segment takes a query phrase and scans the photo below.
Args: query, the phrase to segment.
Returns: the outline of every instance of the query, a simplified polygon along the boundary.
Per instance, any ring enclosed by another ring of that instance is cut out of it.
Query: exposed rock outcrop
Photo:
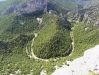
[[[76,3],[77,3],[79,9],[80,8],[90,8],[88,7],[94,6],[98,4],[99,4],[99,0],[71,0]]]
[[[67,61],[67,65],[68,63],[69,65],[70,66],[64,65],[60,68],[55,71],[52,75],[89,75],[90,72],[94,72],[95,74],[99,74],[99,45],[95,46],[94,48],[88,49],[88,50],[84,52],[84,56],[81,57],[76,59],[71,62],[72,61]]]
[[[37,18],[38,23],[41,24],[42,22],[42,18]]]
[[[5,10],[1,13],[5,15],[10,13],[14,11],[15,13],[16,11],[17,15],[20,15],[34,12],[38,10],[41,10],[46,12],[47,10],[47,5],[49,1],[50,0],[31,0],[31,1],[18,5],[12,5],[5,9]]]
[[[12,12],[13,12],[16,7],[16,5],[11,5],[5,9],[2,13],[2,14],[6,15]]]
[[[22,14],[31,13],[38,10],[44,10],[46,13],[47,9],[47,2],[48,4],[49,0],[32,0],[32,1],[19,5],[16,7],[15,12],[16,12],[21,15]]]
[[[94,25],[99,26],[99,5],[98,5],[85,9],[80,10],[76,12],[68,12],[67,15],[68,19],[71,21],[84,22],[88,24],[90,24]]]
[[[98,25],[99,23],[99,5],[92,7],[86,10],[84,16],[83,21],[94,25]]]

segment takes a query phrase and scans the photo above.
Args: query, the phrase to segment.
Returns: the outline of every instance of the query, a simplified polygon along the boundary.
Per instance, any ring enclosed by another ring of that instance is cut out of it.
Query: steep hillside
[[[76,23],[74,29],[73,34],[74,32],[74,39],[75,45],[74,49],[75,49],[73,53],[75,57],[81,56],[84,52],[86,49],[93,47],[98,44],[99,44],[98,40],[99,42],[99,36],[98,31],[99,33],[99,26],[94,26],[89,24],[81,23]]]
[[[54,70],[61,66],[63,64],[67,64],[65,60],[72,60],[78,57],[82,56],[85,50],[95,46],[95,45],[99,44],[99,33],[98,35],[99,29],[99,21],[98,23],[99,17],[98,18],[99,11],[98,9],[99,5],[97,5],[98,1],[96,0],[95,1],[89,0],[21,0],[23,1],[17,0],[18,1],[12,0],[8,0],[0,3],[0,75],[47,75],[51,75]],[[88,7],[88,8],[85,7],[89,6]]]
[[[64,17],[63,19],[61,18],[57,20],[57,17],[49,16],[47,17],[42,18],[44,19],[44,21],[48,18],[50,18],[46,21],[46,25],[42,28],[38,34],[38,35],[35,40],[34,43],[34,47],[33,45],[34,52],[38,57],[43,58],[47,58],[58,57],[63,56],[61,57],[69,55],[72,49],[71,40],[70,33],[69,28],[70,30],[70,24],[67,20],[67,23]]]
[[[58,13],[66,13],[68,11],[73,10],[77,10],[77,8],[78,8],[74,2],[70,1],[66,1],[62,0],[60,3],[60,0],[53,0],[55,1],[51,0],[33,0],[29,1],[25,3],[23,3],[24,1],[20,4],[19,5],[17,1],[17,3],[12,3],[11,6],[9,2],[9,6],[1,13],[5,15],[6,15],[12,12],[16,13],[16,15],[20,15],[28,13],[37,12],[35,11],[40,11],[49,12],[51,10],[56,11]],[[71,5],[68,5],[69,4]]]
[[[88,7],[94,6],[99,4],[99,1],[97,0],[70,0],[74,2],[78,5],[79,10],[80,9],[82,8],[86,9],[84,8],[90,8]]]
[[[73,22],[73,20],[77,22],[83,22],[96,26],[98,26],[99,22],[98,23],[99,19],[99,16],[98,18],[99,14],[99,10],[98,9],[99,5],[95,5],[97,6],[93,6],[89,8],[76,11],[77,12],[69,12],[65,15],[68,17],[68,20],[72,20]]]
[[[66,10],[74,10],[74,11],[78,9],[78,8],[75,2],[73,2],[70,0],[53,0],[54,3],[58,5],[60,5],[58,6]]]
[[[0,2],[0,15],[2,12],[3,11],[8,7],[11,5],[14,5],[28,1],[26,0],[21,0],[23,1],[17,0],[18,1],[12,0],[7,0],[3,2]]]

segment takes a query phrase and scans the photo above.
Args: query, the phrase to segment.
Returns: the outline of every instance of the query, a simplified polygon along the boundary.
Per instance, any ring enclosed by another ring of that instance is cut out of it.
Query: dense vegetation
[[[8,16],[7,19],[4,19],[7,21],[1,22],[1,29],[2,27],[1,33],[0,40],[10,40],[14,38],[16,36],[20,34],[23,34],[34,33],[32,32],[38,30],[42,28],[44,24],[39,24],[37,20],[36,21],[37,16],[32,15],[35,13],[32,13],[30,14],[19,16],[14,17]]]
[[[94,26],[90,24],[81,23],[71,23],[67,21],[67,19],[58,15],[52,14],[52,15],[41,13],[43,12],[38,13],[39,11],[38,12],[29,14],[27,14],[20,16],[15,16],[14,12],[8,15],[2,15],[0,14],[0,75],[4,75],[15,74],[17,70],[21,71],[17,74],[19,75],[23,75],[22,74],[26,75],[28,74],[35,75],[39,75],[42,70],[46,70],[47,75],[51,75],[51,73],[56,69],[54,68],[56,65],[60,67],[63,63],[66,63],[66,60],[72,60],[76,58],[81,56],[85,50],[99,44],[99,33],[98,35],[99,30],[99,26]],[[63,9],[72,9],[76,10],[78,8],[75,8],[74,4],[71,3],[72,6],[68,7],[69,2],[71,2],[68,0],[67,2],[68,4],[65,5],[66,1],[63,0],[54,0],[57,8],[58,12],[67,12]],[[30,49],[31,47],[32,40],[35,36],[34,37],[34,33],[37,33],[38,35],[34,40],[33,44],[33,48],[34,54],[41,58],[50,58],[47,62],[39,60],[35,60],[34,58],[29,58],[27,53],[26,52],[26,47],[28,47],[28,52],[31,53]],[[8,0],[8,1],[4,3],[0,3],[0,13],[2,13],[2,12],[5,8],[11,4],[16,4],[25,2],[28,0]],[[72,44],[71,43],[74,39],[74,50],[71,56],[67,56],[71,53],[72,48]],[[38,17],[42,18],[43,21],[40,25],[36,19]],[[71,33],[73,34],[71,35],[73,39],[71,39],[70,34]],[[58,59],[56,60],[52,59],[55,58],[58,57]],[[73,25],[74,27],[72,30],[71,28]],[[59,5],[56,4],[58,4],[59,2]],[[62,8],[65,7],[67,8]]]
[[[75,22],[73,31],[74,37],[74,42],[75,44],[74,49],[75,49],[73,53],[73,57],[74,55],[73,59],[74,58],[79,57],[83,55],[84,51],[90,48],[95,46],[95,45],[99,44],[98,40],[99,42],[99,33],[98,35],[99,30],[99,26],[94,26],[90,24],[80,23],[76,23]]]
[[[54,57],[65,56],[69,55],[69,52],[70,54],[72,48],[71,44],[71,40],[68,28],[70,26],[69,22],[68,24],[64,23],[66,20],[64,22],[63,18],[59,19],[57,18],[59,17],[54,17],[52,20],[52,16],[48,16],[47,18],[49,18],[49,22],[46,23],[46,27],[45,25],[44,28],[39,32],[37,37],[34,42],[34,46],[33,49],[34,47],[34,52],[38,57],[43,58],[50,58]]]
[[[34,35],[34,30],[37,32],[40,28],[41,30],[44,25],[44,28],[43,29],[48,27],[47,31],[48,29],[49,31],[49,28],[53,31],[53,34],[56,29],[56,25],[54,25],[50,27],[51,22],[53,25],[53,23],[56,18],[56,17],[44,15],[42,15],[42,16],[44,20],[44,21],[41,25],[37,24],[36,18],[32,16],[33,17],[27,18],[29,17],[20,16],[22,17],[12,17],[14,18],[12,23],[5,23],[10,26],[8,26],[8,27],[3,30],[1,34],[2,36],[6,35],[8,37],[2,37],[0,38],[5,40],[3,41],[1,41],[0,46],[1,50],[0,48],[0,62],[1,60],[0,67],[0,74],[2,75],[7,74],[5,75],[11,74],[15,74],[17,70],[21,71],[17,74],[21,75],[23,74],[25,75],[33,73],[33,75],[39,75],[42,70],[46,70],[48,75],[50,75],[54,69],[53,65],[54,67],[56,64],[60,66],[61,65],[63,61],[53,62],[55,61],[51,60],[48,62],[41,61],[32,59],[29,58],[26,53],[26,46],[30,43],[34,36],[33,33]],[[20,20],[25,21],[25,22],[22,27],[20,23]],[[34,25],[35,21],[37,25],[37,29],[33,29],[31,28],[34,28]],[[13,26],[14,28],[17,24],[17,27],[13,29],[13,30],[12,32],[12,27],[11,29],[9,28]],[[24,29],[24,25],[28,26],[27,27],[27,29],[23,30],[21,29]],[[31,27],[29,29],[31,29],[31,31],[28,31],[28,30],[29,24]],[[46,23],[49,23],[49,27],[48,26]],[[12,39],[9,38],[10,37],[12,36],[13,35]],[[49,33],[48,35],[50,36],[51,34]],[[8,41],[5,39],[8,38],[8,39]],[[49,18],[51,19],[48,20],[48,18]],[[40,32],[43,30],[38,31]],[[12,19],[11,17],[10,20]],[[49,20],[51,20],[52,18],[52,21]],[[5,45],[2,44],[4,43]],[[26,24],[27,22],[28,24]],[[19,31],[16,31],[17,30]],[[46,31],[45,32],[46,34]]]
[[[25,46],[26,46],[28,42],[32,40],[34,36],[32,35],[28,35],[20,34],[17,38],[12,40],[13,41],[7,42],[0,41],[0,54],[5,56],[5,55],[9,54],[7,55],[14,54],[15,52],[15,54],[19,53],[17,54],[25,54],[25,52],[23,50]]]
[[[56,23],[58,17],[57,16],[53,16],[46,14],[47,15],[42,15],[42,12],[39,16],[38,14],[34,16],[33,13],[21,16],[13,16],[16,15],[12,13],[8,15],[7,16],[3,15],[0,16],[0,29],[1,27],[0,34],[0,62],[1,60],[0,67],[0,74],[5,74],[7,75],[12,73],[13,74],[16,72],[14,71],[20,70],[21,72],[19,73],[20,75],[25,74],[29,74],[33,68],[33,75],[39,75],[42,69],[43,70],[43,69],[47,70],[48,75],[50,75],[54,68],[53,66],[57,63],[59,66],[61,65],[63,60],[61,62],[61,60],[57,62],[53,62],[53,60],[49,61],[48,63],[41,61],[37,60],[39,61],[33,59],[29,59],[29,58],[26,53],[26,48],[27,46],[31,47],[29,45],[34,37],[34,33],[35,31],[38,35],[36,39],[35,38],[35,43],[37,38],[40,40],[39,35],[40,35],[42,41],[42,43],[48,41],[53,45],[57,40],[64,39],[64,38],[60,37],[62,36],[66,38],[65,39],[70,39],[69,32],[69,30],[65,28],[66,29],[57,29],[59,28],[57,24]],[[42,24],[39,24],[37,20],[36,19],[37,17],[41,17],[43,20]],[[69,46],[70,48],[71,43],[70,40],[66,40],[68,41],[64,43],[70,42],[69,43],[70,45],[66,46],[67,47]],[[41,36],[41,34],[44,35],[46,34],[47,37]],[[55,41],[52,41],[57,38],[58,35],[58,39]],[[67,52],[68,53],[71,49],[68,49]],[[64,34],[66,30],[66,35],[64,36]],[[61,42],[61,43],[65,41],[62,40]],[[64,25],[63,27],[59,26],[62,28],[64,28]],[[41,67],[41,66],[45,66],[42,68]],[[44,39],[46,40],[42,40],[42,38]],[[62,53],[61,51],[61,55],[62,57]],[[60,34],[60,35],[57,34],[61,33]],[[68,37],[66,36],[67,34],[68,36]],[[41,42],[39,41],[37,43]],[[47,38],[48,40],[45,39]],[[56,44],[56,46],[55,49],[57,46]],[[50,67],[49,65],[50,63]],[[10,68],[9,66],[10,64]],[[49,39],[50,38],[52,39]],[[29,64],[30,63],[32,64]]]

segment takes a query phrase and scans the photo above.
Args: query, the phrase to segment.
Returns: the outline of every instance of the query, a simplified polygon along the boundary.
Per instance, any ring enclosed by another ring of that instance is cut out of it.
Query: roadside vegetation
[[[84,51],[95,46],[95,45],[99,44],[98,40],[99,42],[99,33],[98,35],[99,30],[99,26],[95,26],[90,24],[80,23],[75,23],[73,24],[74,26],[73,30],[74,40],[74,50],[72,55],[73,56],[69,57],[73,59],[79,57],[83,55]]]
[[[70,24],[69,23],[65,25],[64,25],[65,23],[63,22],[67,21],[63,18],[58,19],[59,17],[48,16],[46,15],[48,19],[48,21],[49,22],[43,21],[46,22],[46,25],[42,28],[38,34],[37,38],[35,39],[33,49],[34,47],[34,52],[38,57],[43,58],[48,58],[63,57],[69,55],[72,49],[71,40],[69,29]]]

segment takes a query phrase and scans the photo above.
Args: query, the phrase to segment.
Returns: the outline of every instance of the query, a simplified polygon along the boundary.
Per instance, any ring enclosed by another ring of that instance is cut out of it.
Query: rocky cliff
[[[46,13],[47,9],[47,5],[49,1],[50,0],[31,0],[31,1],[18,5],[14,5],[10,6],[3,11],[2,14],[8,14],[14,11],[15,13],[16,11],[17,15],[26,14],[27,13],[31,13],[38,10],[44,10]]]
[[[2,13],[2,14],[6,15],[12,12],[13,12],[16,7],[16,5],[11,5],[7,7]]]
[[[86,9],[84,9],[74,12],[68,12],[67,14],[68,20],[72,21],[81,22],[85,22],[85,23],[94,25],[99,26],[99,5],[97,5]]]
[[[99,26],[99,5],[92,7],[86,10],[85,11],[84,15],[83,16],[83,21],[90,24],[97,25]]]
[[[15,8],[15,12],[19,13],[20,14],[30,13],[38,10],[42,10],[46,11],[47,9],[47,4],[49,0],[32,0],[32,1],[19,5]]]
[[[97,0],[92,1],[94,0],[70,0],[73,1],[75,3],[79,4],[78,5],[79,7],[79,5],[83,8],[85,9],[81,9],[75,12],[73,12],[69,11],[67,14],[69,20],[79,21],[77,22],[82,21],[88,23],[90,23],[94,25],[99,25],[99,19],[98,17],[99,15],[98,16],[99,12],[98,8],[99,10],[99,5],[96,4],[99,4],[99,1]],[[30,13],[40,10],[46,12],[48,11],[49,13],[49,10],[54,10],[58,12],[57,10],[58,8],[59,10],[62,9],[62,8],[57,7],[57,4],[53,4],[53,1],[51,4],[51,0],[33,0],[29,1],[25,3],[18,5],[11,5],[2,12],[2,14],[6,14],[5,15],[10,13],[14,11],[16,13],[18,14],[16,15],[22,15],[23,14]],[[59,11],[61,12],[63,11]]]
[[[88,8],[92,6],[98,5],[99,4],[99,0],[71,0],[76,3],[77,3],[79,9],[80,8]]]

